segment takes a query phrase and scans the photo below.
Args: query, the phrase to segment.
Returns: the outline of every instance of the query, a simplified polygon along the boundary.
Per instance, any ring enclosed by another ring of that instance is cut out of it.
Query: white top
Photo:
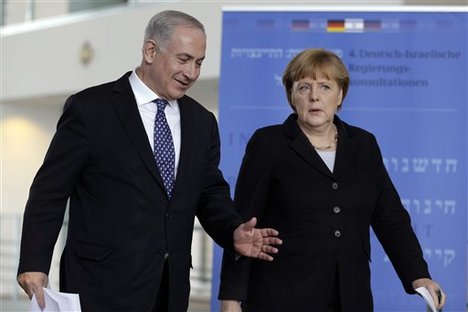
[[[325,163],[331,172],[333,172],[334,168],[334,164],[336,156],[336,151],[321,151],[316,149],[317,152],[322,159]]]
[[[154,122],[157,111],[157,105],[153,101],[160,97],[147,86],[144,83],[137,75],[134,70],[129,77],[129,81],[136,100],[139,112],[152,150],[154,151]],[[177,174],[178,164],[180,156],[181,136],[180,114],[179,103],[175,100],[171,100],[165,108],[165,114],[172,134],[175,152],[175,170],[174,177]]]

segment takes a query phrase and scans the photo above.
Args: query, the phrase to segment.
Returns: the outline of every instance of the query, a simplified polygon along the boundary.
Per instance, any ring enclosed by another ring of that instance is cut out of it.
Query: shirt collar
[[[137,105],[142,105],[147,104],[154,101],[156,99],[161,97],[151,90],[140,78],[136,73],[135,69],[129,77],[129,81],[134,94],[136,99]],[[170,106],[174,108],[178,106],[177,100],[172,100],[168,101]]]

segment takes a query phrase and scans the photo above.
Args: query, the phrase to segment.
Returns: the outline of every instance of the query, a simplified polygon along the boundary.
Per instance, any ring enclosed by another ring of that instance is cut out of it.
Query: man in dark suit
[[[187,311],[190,290],[189,273],[191,265],[191,246],[194,219],[196,215],[207,233],[230,253],[271,260],[276,250],[272,245],[281,243],[274,229],[255,229],[256,218],[244,223],[232,207],[228,186],[218,168],[220,156],[218,127],[214,115],[184,93],[197,81],[205,54],[206,37],[203,25],[191,16],[175,11],[165,11],[153,16],[146,29],[141,66],[116,81],[87,89],[68,98],[44,162],[33,182],[25,211],[18,276],[18,282],[30,297],[35,294],[40,305],[44,306],[43,288],[47,285],[53,249],[62,224],[67,200],[71,201],[67,241],[61,258],[60,277],[60,289],[65,292],[79,293],[83,311]]]

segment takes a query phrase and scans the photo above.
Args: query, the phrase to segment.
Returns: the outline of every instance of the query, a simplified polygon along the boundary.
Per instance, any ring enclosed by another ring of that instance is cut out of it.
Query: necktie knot
[[[159,99],[154,100],[155,104],[156,103],[158,110],[158,112],[164,112],[165,107],[169,104],[168,103],[166,100],[158,98]]]

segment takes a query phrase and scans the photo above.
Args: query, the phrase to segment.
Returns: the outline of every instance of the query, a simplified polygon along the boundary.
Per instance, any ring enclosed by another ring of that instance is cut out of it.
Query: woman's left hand
[[[435,303],[437,309],[440,310],[445,304],[446,300],[446,296],[439,285],[435,282],[432,280],[428,278],[421,278],[412,282],[412,286],[414,290],[415,289],[419,287],[425,287],[430,293]]]

